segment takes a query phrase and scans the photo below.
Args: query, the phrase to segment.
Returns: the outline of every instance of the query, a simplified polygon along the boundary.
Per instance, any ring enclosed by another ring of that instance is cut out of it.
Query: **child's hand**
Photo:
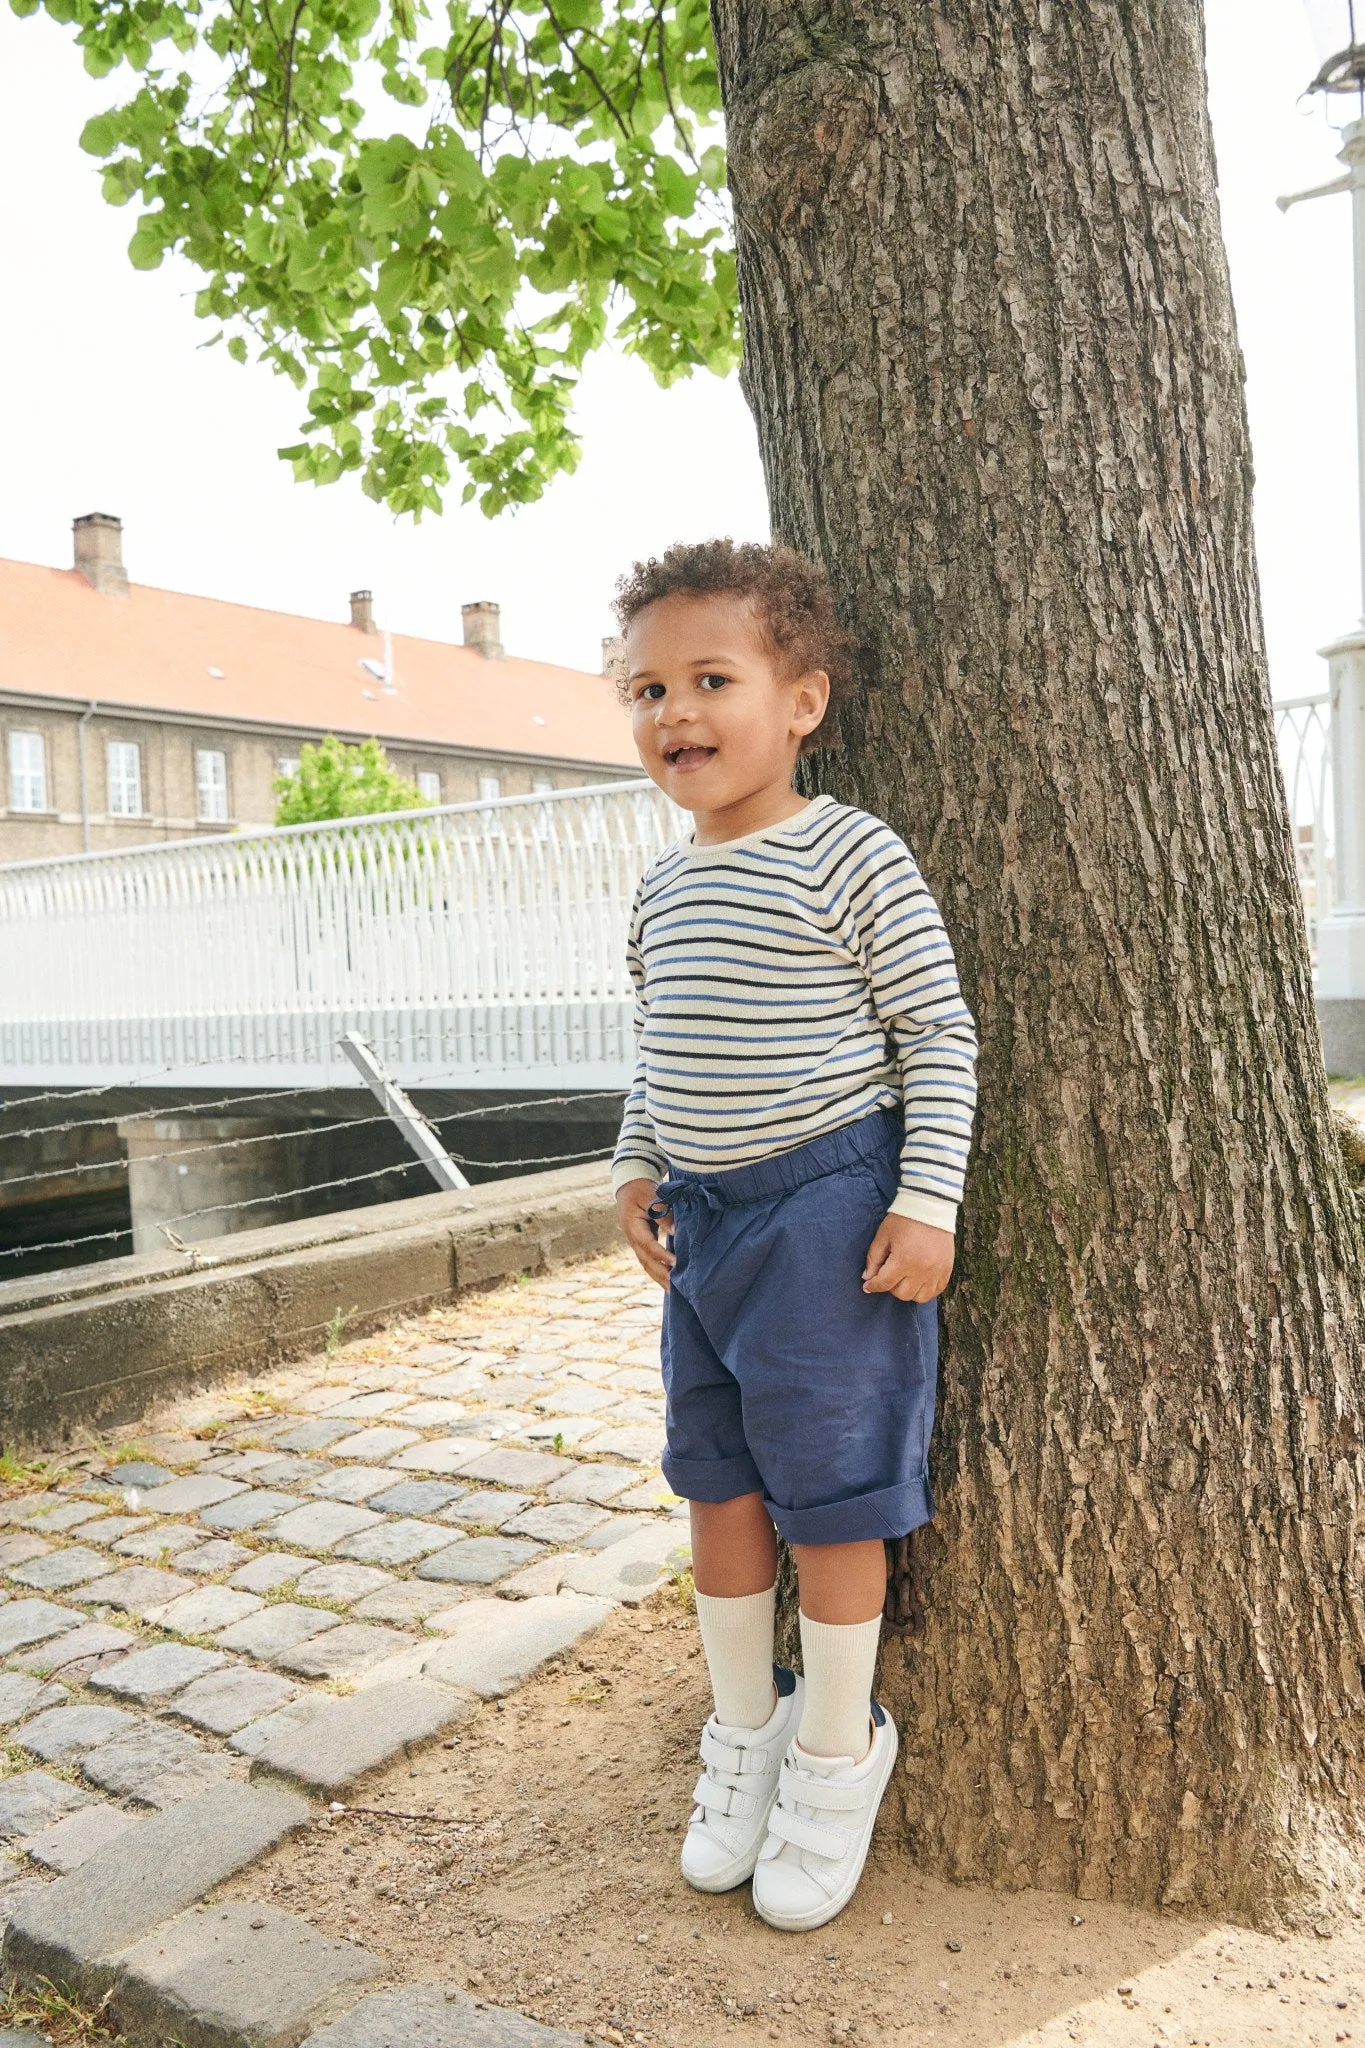
[[[870,1246],[862,1278],[863,1290],[868,1293],[889,1292],[901,1301],[925,1303],[936,1298],[946,1286],[953,1268],[955,1243],[953,1234],[903,1215],[887,1213]]]
[[[621,1227],[641,1266],[662,1288],[667,1289],[671,1270],[675,1262],[673,1253],[662,1244],[648,1212],[655,1197],[655,1184],[647,1178],[626,1182],[617,1192],[616,1200]],[[672,1218],[670,1213],[661,1220],[659,1228],[666,1233],[671,1233]]]

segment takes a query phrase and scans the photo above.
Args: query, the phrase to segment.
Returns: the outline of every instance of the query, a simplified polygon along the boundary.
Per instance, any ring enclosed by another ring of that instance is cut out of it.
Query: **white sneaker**
[[[869,1755],[856,1765],[851,1758],[808,1758],[794,1742],[781,1767],[777,1796],[768,1819],[768,1834],[754,1871],[753,1898],[756,1910],[769,1925],[781,1931],[810,1931],[833,1919],[851,1899],[861,1877],[879,1805],[896,1759],[898,1740],[894,1725],[875,1700],[871,1707],[873,1734]]]
[[[705,1892],[725,1892],[745,1882],[752,1874],[767,1828],[769,1811],[776,1793],[783,1759],[799,1723],[804,1691],[803,1680],[783,1667],[773,1667],[778,1698],[770,1719],[756,1731],[722,1725],[713,1714],[701,1732],[702,1773],[693,1792],[695,1804],[681,1852],[681,1872],[690,1886]]]

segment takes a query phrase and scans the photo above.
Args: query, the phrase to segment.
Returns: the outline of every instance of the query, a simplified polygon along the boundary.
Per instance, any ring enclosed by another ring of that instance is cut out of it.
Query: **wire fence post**
[[[338,1041],[339,1048],[360,1074],[386,1113],[441,1187],[449,1191],[467,1190],[471,1185],[446,1151],[433,1127],[380,1065],[372,1047],[357,1031],[342,1033]]]

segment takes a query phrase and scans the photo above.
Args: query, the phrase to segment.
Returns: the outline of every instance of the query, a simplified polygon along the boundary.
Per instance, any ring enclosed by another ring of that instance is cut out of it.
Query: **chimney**
[[[127,596],[128,581],[122,558],[121,535],[121,520],[114,516],[97,512],[77,517],[73,522],[74,566],[97,592],[103,595]]]
[[[465,646],[475,649],[487,659],[498,660],[504,658],[505,651],[500,639],[500,606],[488,600],[462,605],[463,634]]]
[[[349,601],[351,617],[350,621],[352,628],[366,634],[376,634],[378,630],[373,617],[373,601],[372,592],[366,588],[351,592]]]
[[[602,674],[617,681],[624,680],[626,673],[626,653],[624,640],[619,634],[602,637]]]

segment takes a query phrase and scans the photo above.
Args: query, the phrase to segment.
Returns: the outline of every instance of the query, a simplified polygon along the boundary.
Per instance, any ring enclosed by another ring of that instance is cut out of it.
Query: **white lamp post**
[[[1322,186],[1279,199],[1281,211],[1302,200],[1348,191],[1352,194],[1354,267],[1360,572],[1359,622],[1351,631],[1321,650],[1329,665],[1331,758],[1335,831],[1335,906],[1318,924],[1318,1012],[1328,1073],[1353,1075],[1365,1072],[1365,40],[1357,41],[1357,0],[1304,0],[1321,65],[1309,88],[1352,114],[1343,127],[1339,159],[1347,167],[1342,176]],[[1365,0],[1360,0],[1360,34],[1365,38]]]

